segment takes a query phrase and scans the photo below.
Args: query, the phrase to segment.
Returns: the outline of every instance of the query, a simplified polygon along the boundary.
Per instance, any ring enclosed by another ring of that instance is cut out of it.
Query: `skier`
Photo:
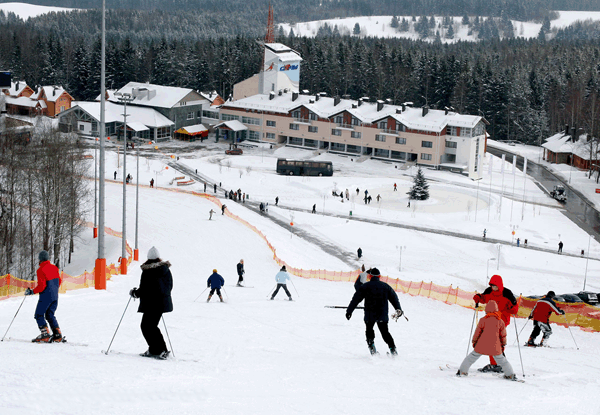
[[[558,253],[562,253],[563,247],[563,243],[561,240],[558,245]]]
[[[205,183],[204,181],[204,193],[206,193],[207,185],[206,181]],[[197,174],[197,169],[196,172]]]
[[[349,200],[349,190],[347,189],[346,188],[345,193],[346,199]]]
[[[379,202],[381,198],[380,194],[378,194],[376,198],[377,200],[377,202]]]
[[[463,360],[457,373],[457,376],[467,376],[469,368],[483,355],[489,355],[491,360],[493,357],[501,366],[504,372],[504,379],[516,380],[516,376],[511,365],[504,355],[504,350],[507,342],[506,337],[506,327],[495,301],[491,300],[487,304],[485,310],[487,315],[479,321],[472,340],[474,350]]]
[[[357,197],[359,194],[359,188],[356,189]]]
[[[316,204],[314,204],[312,208],[312,213],[315,214],[316,212]]]
[[[40,330],[41,334],[31,341],[37,343],[61,342],[63,338],[59,325],[55,317],[55,313],[58,305],[58,293],[62,280],[58,268],[49,261],[49,253],[43,249],[38,255],[39,267],[37,270],[37,285],[33,290],[28,287],[24,295],[40,294],[34,316]],[[49,334],[47,321],[52,331],[52,335]]]
[[[239,278],[237,284],[237,286],[242,286],[243,278],[243,274],[245,273],[244,266],[244,261],[242,258],[239,263],[237,265],[237,271]]]
[[[259,206],[260,211],[263,212],[264,212],[264,203],[261,202]]]
[[[286,281],[291,279],[290,274],[287,272],[285,264],[281,269],[276,275],[275,278],[277,283],[277,287],[269,299],[274,300],[281,287],[288,296],[289,301],[292,301],[292,297],[290,293],[287,288]]]
[[[365,268],[364,263],[361,268],[362,272],[358,275],[357,279],[354,284],[355,291],[357,291],[361,286],[367,282],[368,278],[368,271],[365,271]]]
[[[394,191],[397,191],[397,185],[395,182],[393,186],[394,187]]]
[[[154,183],[154,179],[152,178],[150,181],[150,187],[153,188]]]
[[[362,256],[362,249],[359,247],[357,251],[358,258],[359,260]]]
[[[142,313],[141,330],[144,337],[148,345],[148,350],[140,355],[144,357],[152,357],[162,360],[167,359],[170,353],[167,349],[163,336],[158,326],[162,318],[163,314],[173,311],[173,305],[171,295],[173,285],[173,281],[171,273],[169,269],[171,265],[169,261],[163,261],[160,257],[159,251],[153,246],[148,252],[146,262],[140,266],[142,270],[139,286],[139,288],[133,288],[129,294],[134,298],[139,298],[141,301],[137,312]]]
[[[213,187],[215,195],[217,192],[217,187],[216,182]]]
[[[486,237],[487,231],[488,230],[484,229],[483,234],[483,238],[485,241]]]
[[[215,212],[216,213],[212,208],[209,212],[209,220],[213,219],[212,218],[212,216]]]
[[[368,204],[370,204],[372,199],[373,198],[369,195],[367,198]]]
[[[114,171],[114,180],[116,180],[117,172],[118,171]]]
[[[565,314],[564,310],[560,309],[553,300],[555,293],[554,291],[549,291],[543,299],[538,300],[528,318],[533,320],[534,328],[526,345],[527,346],[536,347],[535,341],[536,337],[543,331],[543,337],[539,345],[540,346],[544,346],[553,332],[549,323],[549,318],[552,312],[563,315]]]
[[[396,292],[387,284],[380,281],[380,273],[377,268],[373,268],[369,271],[370,281],[361,286],[355,293],[346,311],[346,318],[350,320],[352,313],[358,304],[364,299],[364,320],[366,327],[366,339],[369,350],[372,355],[377,354],[376,348],[374,343],[375,333],[373,329],[376,323],[383,339],[389,347],[391,355],[396,356],[397,353],[394,341],[388,329],[388,301],[392,303],[396,311],[396,316],[401,317],[403,314]]]
[[[223,216],[226,208],[226,206],[224,203],[221,208],[222,212],[222,214]]]
[[[212,288],[207,299],[208,303],[216,290],[218,296],[221,302],[224,302],[223,298],[220,291],[221,288],[224,284],[224,278],[217,273],[217,269],[213,269],[213,274],[208,278],[207,283],[207,287]]]
[[[407,208],[410,208],[410,198],[408,201]]]
[[[505,326],[509,326],[511,315],[517,314],[519,308],[516,299],[511,290],[504,287],[502,277],[498,275],[493,275],[489,282],[489,287],[481,294],[476,294],[473,298],[477,306],[480,303],[487,303],[492,300],[496,302],[498,308]],[[490,364],[479,370],[483,372],[493,371],[498,372],[502,372],[502,367],[497,364],[492,355],[490,355]]]
[[[279,200],[278,195],[275,199],[275,203],[276,201],[275,205],[278,206],[278,202]]]

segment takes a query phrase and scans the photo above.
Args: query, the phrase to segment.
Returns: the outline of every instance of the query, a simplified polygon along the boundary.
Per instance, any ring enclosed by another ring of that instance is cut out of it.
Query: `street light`
[[[486,284],[489,280],[489,265],[490,261],[494,261],[497,259],[495,258],[488,258],[487,262],[486,275],[486,279],[487,277]]]
[[[120,269],[121,274],[126,275],[127,273],[126,239],[126,186],[127,182],[126,161],[127,139],[127,124],[126,120],[127,114],[126,109],[127,103],[133,101],[133,96],[128,93],[115,93],[119,101],[124,104],[123,123],[123,131],[124,143],[123,150],[124,154],[123,173],[122,177],[123,181],[123,200],[122,223],[122,249]]]
[[[136,162],[137,166],[136,173],[136,210],[135,233],[135,239],[134,258],[135,262],[139,260],[138,237],[138,228],[139,206],[139,154],[140,148],[138,143],[137,154],[137,158]]]
[[[94,146],[94,162],[95,166],[94,181],[94,223],[93,236],[95,239],[98,235],[97,220],[97,189],[98,185],[97,176],[97,172],[98,168],[97,163],[97,143],[98,139],[96,138],[95,137]]]

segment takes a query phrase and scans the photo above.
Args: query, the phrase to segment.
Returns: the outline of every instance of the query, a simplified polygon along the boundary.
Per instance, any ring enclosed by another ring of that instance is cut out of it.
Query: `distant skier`
[[[142,313],[141,330],[144,337],[148,345],[148,350],[140,356],[156,358],[162,360],[166,359],[170,353],[167,349],[163,336],[158,326],[162,318],[163,314],[173,311],[173,306],[171,294],[173,286],[173,281],[171,273],[169,269],[171,265],[169,261],[164,261],[161,259],[157,248],[153,246],[148,252],[146,262],[140,266],[142,270],[139,286],[139,288],[134,288],[128,293],[134,298],[139,298],[141,301],[137,312]]]
[[[244,261],[242,258],[239,263],[237,265],[237,271],[239,279],[238,278],[237,286],[242,286],[243,278],[243,274],[245,273],[244,266]]]
[[[213,274],[208,278],[207,283],[207,287],[212,288],[207,299],[208,303],[216,290],[221,302],[224,302],[223,298],[221,294],[221,288],[224,284],[224,278],[217,273],[217,269],[213,269]]]
[[[484,229],[483,234],[483,238],[485,241],[487,233],[487,229]]]
[[[117,171],[114,171],[114,180],[116,180],[117,175]]]
[[[212,216],[215,212],[216,213],[212,208],[209,212],[209,220],[213,219],[212,218]]]
[[[393,188],[394,191],[397,191],[397,185],[398,184],[394,183]]]
[[[204,193],[206,193],[207,188],[207,184],[205,181],[204,183]],[[197,169],[196,172],[197,174]]]
[[[505,379],[516,380],[513,368],[504,355],[504,350],[507,342],[506,337],[506,327],[495,301],[492,300],[487,303],[485,310],[487,315],[479,321],[472,340],[474,350],[468,355],[464,359],[457,373],[457,376],[467,376],[469,368],[483,355],[487,355],[494,359],[499,363],[503,370]]]
[[[520,238],[517,238],[517,247],[521,246],[520,245]]]
[[[59,286],[63,283],[58,268],[49,261],[49,253],[43,249],[38,255],[37,283],[34,289],[29,288],[25,291],[25,295],[39,294],[39,297],[34,316],[40,330],[41,334],[31,341],[37,343],[61,342],[63,338],[59,325],[55,317],[55,313],[58,305]],[[48,322],[53,335],[48,331]]]
[[[365,268],[364,263],[361,268],[361,272],[358,276],[354,284],[355,291],[359,289],[360,287],[368,281],[368,271],[365,271]]]
[[[226,206],[224,203],[221,208],[222,212],[222,214],[223,216],[226,208]]]
[[[278,195],[275,199],[275,205],[278,206],[278,202],[279,200]]]
[[[215,195],[217,192],[217,187],[216,182],[213,187]]]
[[[379,202],[381,198],[380,194],[379,194],[376,196],[377,202]]]
[[[316,204],[314,204],[312,208],[312,213],[315,214],[316,212]]]
[[[408,201],[407,208],[410,208],[411,205],[410,200],[410,198]]]
[[[346,317],[349,321],[353,312],[357,305],[364,299],[364,320],[366,327],[366,339],[370,353],[374,356],[377,352],[374,342],[375,337],[374,326],[377,325],[384,341],[388,346],[392,355],[397,355],[396,347],[394,341],[388,329],[388,301],[391,303],[396,311],[396,316],[400,318],[403,314],[396,292],[387,284],[380,281],[380,273],[377,268],[373,268],[369,271],[370,281],[362,285],[355,293],[346,311]]]
[[[359,188],[356,189],[357,197],[359,194]]]
[[[347,189],[346,188],[345,193],[346,199],[349,200],[349,190]]]
[[[558,245],[558,253],[562,253],[563,247],[563,243],[561,240]]]
[[[535,341],[536,337],[543,331],[543,337],[539,345],[540,346],[547,345],[547,342],[552,333],[552,330],[549,322],[549,318],[552,312],[563,315],[565,314],[564,310],[560,309],[553,300],[555,293],[554,291],[549,291],[546,296],[539,300],[537,302],[530,314],[528,318],[533,320],[534,328],[526,345],[527,346],[536,347]]]
[[[359,260],[362,256],[362,249],[359,247],[357,251],[358,258]]]
[[[281,269],[276,275],[275,278],[277,283],[277,287],[271,296],[272,301],[278,293],[281,287],[288,296],[289,301],[292,301],[292,297],[289,291],[288,292],[286,281],[291,280],[290,274],[286,270],[285,264]]]
[[[152,178],[150,181],[150,187],[153,188],[154,183],[154,179]]]
[[[480,303],[487,303],[492,300],[496,302],[498,308],[504,322],[505,326],[509,326],[511,315],[517,314],[519,308],[515,297],[511,290],[504,288],[502,277],[498,275],[493,275],[489,282],[489,287],[481,294],[476,294],[473,298],[477,306]],[[502,367],[497,364],[493,356],[490,356],[490,364],[479,370],[485,372],[491,371],[498,372],[502,372]]]

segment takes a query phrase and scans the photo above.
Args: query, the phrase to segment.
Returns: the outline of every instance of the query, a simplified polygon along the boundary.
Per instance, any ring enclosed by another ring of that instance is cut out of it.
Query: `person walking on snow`
[[[278,293],[281,287],[288,296],[289,301],[292,301],[292,297],[289,291],[288,292],[286,281],[291,279],[290,274],[287,272],[285,264],[281,269],[276,275],[275,278],[277,283],[277,287],[271,296],[272,301]]]
[[[547,345],[547,342],[552,333],[551,327],[549,323],[549,318],[552,312],[563,315],[565,314],[564,310],[560,309],[553,300],[555,293],[554,291],[549,291],[546,296],[539,300],[537,302],[529,316],[528,319],[533,319],[534,328],[526,345],[527,346],[536,347],[535,341],[536,337],[543,331],[543,337],[539,345],[539,346],[543,346]]]
[[[153,188],[154,183],[154,179],[152,178],[150,181],[150,187]]]
[[[356,189],[357,197],[359,194],[359,188]]]
[[[215,212],[216,213],[212,208],[209,212],[209,220],[213,219],[212,218],[212,216]]]
[[[397,192],[397,185],[395,182],[393,186],[395,192],[396,190]]]
[[[278,206],[278,202],[279,200],[278,196],[276,196],[275,201],[276,202],[275,205]]]
[[[226,206],[224,203],[221,208],[222,212],[222,214],[223,216],[226,208]]]
[[[357,279],[354,284],[355,291],[356,291],[364,284],[368,281],[368,273],[365,269],[364,263],[361,268],[361,273],[358,275]]]
[[[216,290],[216,292],[221,302],[225,302],[224,301],[221,294],[220,288],[224,285],[224,278],[217,273],[217,269],[213,269],[213,272],[207,281],[207,287],[212,288],[207,299],[208,303]]]
[[[61,342],[63,338],[59,325],[55,317],[55,313],[58,305],[58,296],[59,288],[62,283],[62,279],[59,272],[58,268],[49,261],[49,253],[43,249],[38,255],[39,267],[37,270],[37,284],[33,291],[30,287],[25,291],[25,295],[39,294],[39,297],[34,316],[40,330],[41,334],[31,341],[37,343]],[[52,336],[48,330],[48,323],[52,332]]]
[[[501,314],[495,301],[491,299],[487,304],[485,310],[487,315],[479,321],[472,340],[474,350],[463,360],[457,373],[457,376],[467,376],[469,368],[483,355],[487,355],[494,358],[500,365],[504,372],[504,379],[516,380],[516,376],[512,367],[504,355],[504,351],[507,341],[506,327]]]
[[[516,315],[518,311],[518,306],[517,301],[512,291],[504,287],[502,277],[498,275],[493,275],[490,279],[488,288],[481,294],[476,294],[473,298],[477,307],[479,303],[487,303],[492,300],[496,303],[505,326],[509,326],[511,315]],[[494,357],[496,355],[490,355],[490,364],[479,370],[483,372],[493,371],[498,372],[502,372],[502,367],[497,364]]]
[[[347,308],[346,317],[350,321],[353,312],[357,305],[364,299],[364,320],[366,327],[366,340],[369,350],[372,355],[378,353],[374,343],[375,337],[374,327],[376,323],[383,339],[389,347],[391,355],[396,356],[397,352],[394,340],[388,329],[388,300],[396,311],[396,316],[400,318],[403,314],[396,292],[387,284],[380,281],[380,273],[377,268],[373,268],[369,271],[370,281],[359,287]]]
[[[316,212],[316,204],[314,204],[312,208],[312,213],[315,214]]]
[[[167,347],[159,327],[158,327],[164,313],[173,312],[173,306],[171,294],[173,283],[172,275],[169,269],[171,265],[169,261],[163,261],[160,257],[159,251],[153,246],[148,252],[146,262],[140,266],[142,270],[139,286],[139,288],[133,288],[129,293],[131,297],[140,299],[140,304],[137,312],[142,313],[141,328],[142,333],[148,345],[148,350],[140,355],[144,357],[151,357],[163,360],[169,356],[170,352]]]
[[[561,240],[558,245],[558,253],[562,253],[563,247],[563,243]]]
[[[243,278],[243,274],[245,273],[244,266],[244,261],[242,258],[239,263],[237,265],[237,271],[239,278],[237,284],[237,286],[242,286]]]
[[[359,247],[357,251],[358,258],[359,260],[362,256],[362,249]]]

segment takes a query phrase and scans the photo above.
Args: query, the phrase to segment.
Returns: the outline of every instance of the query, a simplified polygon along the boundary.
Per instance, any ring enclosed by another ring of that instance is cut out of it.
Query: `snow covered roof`
[[[16,82],[11,82],[11,87],[9,88],[4,88],[3,91],[5,91],[9,96],[14,97],[18,97],[18,95],[22,93],[28,86],[25,81],[14,81]]]
[[[590,145],[587,141],[587,134],[580,135],[578,140],[574,142],[572,140],[571,135],[564,135],[564,132],[560,132],[546,139],[546,142],[542,144],[542,147],[554,153],[561,153],[574,154],[583,159],[588,160],[590,159]]]
[[[43,108],[46,108],[46,105],[44,101],[40,101],[23,96],[19,97],[5,96],[5,103],[9,105],[14,105],[22,107],[34,108],[38,106],[38,105]]]
[[[43,86],[40,90],[37,97],[38,99],[42,99],[42,91],[47,101],[52,102],[56,102],[56,101],[63,93],[67,93],[70,96],[64,89],[60,86]]]
[[[142,123],[140,122],[127,122],[127,127],[137,132],[149,130],[149,128]]]
[[[187,126],[180,128],[177,132],[190,134],[191,135],[197,134],[208,130],[204,125],[200,124],[196,124],[196,125]]]
[[[217,92],[215,91],[211,91],[209,92],[199,92],[200,95],[207,100],[212,104],[216,101],[214,100],[220,100],[222,105],[223,101],[224,102]]]
[[[163,127],[175,124],[166,117],[155,110],[150,108],[127,106],[127,123],[130,127],[134,123],[140,123],[145,126],[153,128]],[[65,114],[71,112],[77,108],[81,109],[97,120],[100,121],[100,102],[76,101],[72,103],[72,108],[60,114],[59,117]],[[123,122],[123,106],[110,102],[105,102],[105,122]]]
[[[123,94],[130,94],[135,98],[131,103],[135,105],[165,108],[171,108],[181,101],[194,91],[192,89],[151,84],[147,83],[130,82],[116,92]],[[118,102],[118,99],[114,95],[108,99],[113,102]]]
[[[279,53],[280,52],[288,52],[293,50],[289,47],[281,43],[266,43],[265,46],[266,48],[270,49],[275,52]]]
[[[114,94],[118,90],[106,89],[106,92],[105,99],[111,101],[118,102],[118,101]],[[95,101],[101,102],[101,94],[100,94],[96,97]]]
[[[228,121],[220,123],[214,126],[216,128],[224,127],[229,129],[233,131],[243,131],[249,129],[243,124],[237,120],[230,120],[232,121]]]

